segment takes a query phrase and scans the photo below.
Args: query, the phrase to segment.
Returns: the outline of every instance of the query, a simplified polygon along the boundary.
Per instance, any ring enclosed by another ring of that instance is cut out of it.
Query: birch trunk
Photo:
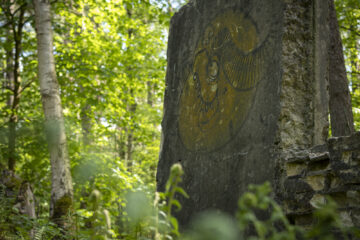
[[[45,119],[47,137],[50,154],[52,177],[51,203],[50,206],[50,215],[54,222],[64,229],[68,228],[67,224],[68,220],[66,217],[71,209],[73,194],[71,174],[66,142],[66,138],[58,83],[56,78],[55,65],[53,53],[53,41],[51,23],[51,17],[50,4],[49,0],[34,0],[35,12],[35,21],[37,37],[38,65],[38,75],[40,83],[40,88]]]

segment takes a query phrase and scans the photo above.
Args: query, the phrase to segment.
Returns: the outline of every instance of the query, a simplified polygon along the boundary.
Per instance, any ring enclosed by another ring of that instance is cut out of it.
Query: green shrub
[[[125,207],[122,213],[122,231],[116,235],[112,228],[110,212],[104,207],[101,194],[97,189],[92,192],[87,203],[87,209],[80,209],[72,216],[75,224],[74,231],[68,233],[63,239],[124,239],[128,240],[147,239],[163,240],[168,239],[195,240],[234,240],[238,239],[263,240],[320,239],[349,239],[360,238],[360,229],[344,226],[340,220],[335,202],[328,198],[325,204],[318,207],[314,214],[315,224],[308,229],[291,225],[281,208],[271,197],[272,190],[269,182],[259,185],[249,185],[249,191],[241,196],[238,203],[238,210],[235,218],[218,211],[213,211],[202,213],[194,218],[188,230],[182,233],[179,230],[178,222],[172,211],[181,209],[181,203],[175,198],[179,195],[188,196],[180,186],[184,172],[180,164],[175,164],[171,169],[164,193],[157,193],[153,196],[148,192],[140,190],[129,191],[125,198]],[[30,239],[31,234],[33,239],[52,239],[61,233],[60,229],[46,218],[30,219],[20,214],[13,205],[15,200],[4,195],[4,187],[0,185],[0,239]]]

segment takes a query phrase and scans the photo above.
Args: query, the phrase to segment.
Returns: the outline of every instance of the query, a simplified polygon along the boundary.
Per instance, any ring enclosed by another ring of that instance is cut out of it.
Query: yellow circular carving
[[[193,63],[187,78],[180,98],[179,123],[179,133],[182,141],[187,149],[199,151],[211,151],[221,147],[231,140],[241,127],[250,110],[257,84],[261,78],[262,62],[264,52],[259,41],[257,29],[253,21],[242,14],[229,10],[216,17],[206,28],[198,42],[194,56]]]

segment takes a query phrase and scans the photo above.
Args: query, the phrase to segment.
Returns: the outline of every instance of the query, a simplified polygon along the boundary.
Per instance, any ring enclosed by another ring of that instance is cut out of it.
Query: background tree
[[[17,159],[16,148],[16,138],[17,126],[19,118],[18,114],[20,103],[21,95],[24,90],[31,85],[33,78],[22,83],[22,77],[20,73],[21,59],[23,51],[23,36],[25,25],[31,20],[31,16],[27,11],[27,1],[17,0],[19,1],[3,1],[0,6],[3,14],[1,21],[3,24],[2,26],[5,39],[4,46],[6,60],[4,66],[5,71],[4,72],[5,80],[3,83],[3,91],[5,91],[7,111],[4,111],[8,118],[8,127],[7,152],[6,156],[8,160],[8,169],[14,172]]]
[[[89,206],[87,198],[94,189],[100,190],[102,197],[102,206],[109,211],[111,221],[118,224],[113,227],[114,234],[119,233],[127,227],[127,218],[122,214],[125,203],[125,193],[140,188],[152,194],[155,189],[155,172],[160,142],[160,128],[162,101],[164,86],[165,52],[168,26],[171,14],[181,5],[168,1],[126,1],[74,0],[55,2],[52,6],[53,13],[54,49],[57,76],[64,115],[64,124],[67,137],[69,155],[74,183],[74,205],[78,219],[78,233],[86,235],[88,230],[84,225],[93,213]],[[17,163],[15,167],[21,178],[31,183],[33,187],[37,205],[36,210],[38,221],[47,221],[51,191],[50,161],[47,146],[47,141],[43,132],[44,127],[39,81],[27,83],[36,78],[37,59],[36,54],[36,38],[33,7],[27,1],[23,1],[29,4],[25,7],[26,22],[23,28],[19,70],[23,86],[29,86],[22,94],[19,102],[16,147]],[[0,131],[0,161],[7,164],[8,141],[7,120],[10,114],[7,102],[9,90],[5,88],[6,77],[5,72],[0,76],[2,84],[0,128],[6,131]],[[6,67],[6,48],[0,48],[0,67]],[[0,44],[6,46],[7,26],[0,29]],[[127,169],[126,159],[130,154],[132,162],[131,173]],[[5,15],[1,13],[0,22],[2,27],[5,22]],[[129,18],[126,9],[133,9],[133,14]],[[128,112],[129,106],[136,104],[137,108]],[[128,29],[133,29],[133,36],[129,37]],[[3,1],[2,4],[15,3],[15,1]],[[8,43],[14,44],[11,34]]]
[[[329,19],[330,35],[329,37],[330,41],[329,52],[329,105],[332,136],[344,136],[349,135],[354,132],[354,122],[352,110],[351,99],[348,85],[348,81],[345,66],[344,56],[342,47],[342,43],[334,4],[334,0],[329,0],[329,8],[330,14]]]
[[[349,81],[349,87],[351,96],[352,106],[354,117],[354,121],[356,130],[360,130],[360,111],[359,107],[360,101],[360,88],[359,90],[360,82],[360,14],[360,2],[357,0],[336,0],[335,2],[338,22],[341,35],[344,52],[345,62],[346,67],[347,77]]]
[[[35,21],[37,40],[38,70],[38,74],[43,107],[44,111],[47,137],[50,155],[51,163],[52,185],[51,194],[50,216],[59,226],[65,229],[67,225],[72,222],[67,217],[72,206],[73,194],[72,178],[70,172],[70,167],[67,146],[65,129],[58,84],[56,76],[53,52],[53,41],[51,23],[51,18],[50,1],[34,0],[35,14]]]

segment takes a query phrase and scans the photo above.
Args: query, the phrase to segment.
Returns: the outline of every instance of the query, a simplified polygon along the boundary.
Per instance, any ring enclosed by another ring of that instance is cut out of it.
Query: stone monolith
[[[167,55],[168,59],[162,128],[162,141],[157,176],[158,190],[163,190],[172,164],[180,162],[184,168],[185,174],[182,187],[190,195],[189,199],[181,198],[182,209],[177,215],[182,225],[187,224],[194,214],[209,209],[219,209],[233,214],[236,210],[239,196],[246,191],[249,184],[258,184],[268,181],[272,182],[276,190],[282,175],[283,165],[281,155],[288,149],[306,149],[325,142],[328,132],[328,95],[327,90],[328,58],[327,54],[328,36],[328,7],[327,0],[193,0],[183,7],[174,16],[171,21]]]

